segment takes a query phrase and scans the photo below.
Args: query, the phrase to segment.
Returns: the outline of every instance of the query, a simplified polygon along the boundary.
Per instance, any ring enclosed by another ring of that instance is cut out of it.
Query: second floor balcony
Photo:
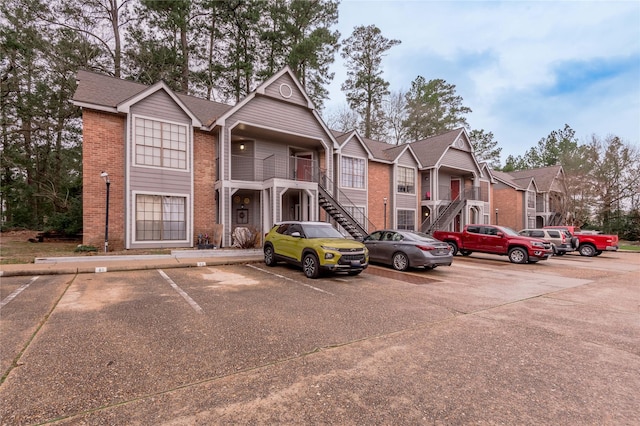
[[[318,162],[316,160],[299,156],[279,156],[274,154],[262,159],[244,155],[231,155],[231,180],[254,181],[263,181],[274,178],[302,181],[313,182],[317,181]]]
[[[468,187],[463,189],[463,191],[456,194],[452,194],[451,187],[442,185],[439,188],[438,194],[432,194],[429,192],[422,193],[422,200],[451,201],[459,198],[465,200],[489,201],[489,196],[488,191],[483,188],[477,187]]]

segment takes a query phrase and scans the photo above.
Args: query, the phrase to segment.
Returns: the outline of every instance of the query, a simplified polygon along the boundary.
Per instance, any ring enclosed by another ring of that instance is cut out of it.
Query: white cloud
[[[383,62],[385,77],[390,83],[390,90],[407,90],[415,77],[421,75],[428,79],[441,78],[454,85],[473,112],[468,118],[471,126],[493,132],[503,149],[503,159],[509,154],[520,155],[552,131],[569,124],[579,136],[615,134],[632,143],[640,144],[640,3],[636,1],[571,1],[557,2],[537,1],[499,2],[477,1],[362,1],[344,0],[340,6],[339,29],[344,40],[356,25],[377,25],[385,37],[402,40],[402,44],[391,49]],[[625,67],[618,74],[613,70],[605,76],[596,75],[593,82],[587,78],[575,91],[549,90],[554,86],[567,83],[558,79],[558,70],[569,64],[580,69],[593,61],[617,61]],[[330,89],[332,98],[327,107],[345,102],[339,87],[346,77],[341,57],[332,68],[337,73]]]

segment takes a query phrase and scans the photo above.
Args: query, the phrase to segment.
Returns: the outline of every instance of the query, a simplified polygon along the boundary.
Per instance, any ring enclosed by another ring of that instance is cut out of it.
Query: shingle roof
[[[437,136],[432,137],[422,140],[410,143],[411,146],[423,167],[431,167],[435,166],[445,152],[459,136],[463,129],[459,128]]]
[[[517,189],[524,189],[509,173],[499,171],[495,170],[491,170],[490,172],[494,178],[495,178]]]
[[[539,168],[509,172],[510,175],[515,179],[530,178],[534,178],[540,192],[549,192],[552,184],[562,168],[559,164],[555,166],[543,167]]]
[[[392,156],[393,152],[387,150],[391,148],[395,147],[395,145],[391,145],[387,143],[373,140],[369,139],[363,138],[364,143],[371,152],[374,158],[385,161],[392,161],[396,158]]]
[[[77,75],[78,86],[72,99],[73,101],[83,103],[114,108],[147,89],[149,86],[143,84],[91,72],[80,70]],[[210,124],[218,117],[231,108],[233,106],[195,97],[183,94],[176,93],[176,95],[185,105],[200,121],[206,125]]]

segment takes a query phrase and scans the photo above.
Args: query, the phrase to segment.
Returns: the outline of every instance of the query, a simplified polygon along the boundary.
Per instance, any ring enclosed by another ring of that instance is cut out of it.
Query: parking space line
[[[29,285],[36,281],[39,277],[40,276],[35,276],[27,283],[23,285],[17,289],[3,300],[0,303],[0,308],[4,307],[4,306],[10,302],[16,297],[24,290],[29,287]]]
[[[331,295],[331,296],[335,296],[335,294],[308,284],[306,284],[288,277],[281,275],[253,265],[249,264],[246,265],[246,266],[280,278],[297,283],[317,291]]]
[[[162,270],[158,269],[159,274],[184,298],[195,311],[202,314],[203,312],[202,308],[184,291]]]

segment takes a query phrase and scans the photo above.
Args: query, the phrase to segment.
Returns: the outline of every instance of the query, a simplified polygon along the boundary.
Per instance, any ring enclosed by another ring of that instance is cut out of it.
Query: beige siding
[[[129,138],[127,149],[130,153],[131,166],[129,172],[129,191],[128,198],[132,216],[129,225],[129,231],[131,235],[131,248],[157,247],[159,241],[135,242],[135,214],[136,208],[133,192],[142,192],[154,194],[169,194],[188,197],[192,200],[191,187],[192,176],[191,169],[193,162],[192,158],[193,134],[189,117],[173,100],[166,92],[160,90],[145,98],[131,107],[130,111],[132,115],[137,115],[156,120],[181,123],[186,125],[189,137],[187,151],[187,170],[177,170],[173,169],[135,166],[135,142],[134,138],[135,122],[133,116],[128,130]],[[186,212],[187,228],[187,240],[192,239],[189,234],[192,230],[190,206],[188,203]],[[163,247],[184,247],[184,242],[162,241]]]
[[[252,125],[282,131],[286,133],[300,134],[306,137],[318,139],[315,152],[323,152],[325,148],[320,141],[323,140],[325,145],[331,149],[331,143],[327,134],[310,110],[288,103],[279,102],[263,97],[258,96],[226,120],[226,127],[230,128],[239,121]],[[273,145],[256,145],[256,158],[265,158],[276,151],[287,156],[289,144],[272,141]],[[229,164],[229,150],[225,149],[225,164]],[[228,171],[225,171],[225,179],[229,178]],[[328,163],[327,167],[331,169],[334,165]],[[267,150],[272,150],[267,155]],[[312,151],[308,146],[306,149]]]
[[[328,137],[324,130],[309,110],[287,103],[277,102],[267,98],[258,96],[229,118],[226,122],[227,126],[231,127],[235,122],[240,121],[257,125],[263,127],[280,130],[290,133],[306,135],[312,137],[322,138],[326,140]]]
[[[191,189],[191,181],[189,172],[181,172],[173,170],[142,167],[131,167],[130,175],[131,181],[130,185],[131,191],[140,191],[156,193],[166,193],[189,194]]]
[[[173,100],[164,90],[160,90],[132,106],[130,110],[132,114],[138,114],[153,118],[190,124],[191,122],[187,115]]]
[[[417,163],[414,158],[413,155],[411,155],[409,151],[405,151],[399,158],[398,160],[398,164],[405,167],[417,167]],[[417,169],[416,172],[417,174]]]
[[[298,90],[297,86],[288,74],[285,73],[272,84],[265,88],[265,95],[277,99],[295,103],[296,105],[307,106],[307,101],[302,93]]]
[[[352,203],[360,207],[365,207],[367,203],[367,192],[363,189],[359,189],[341,188],[341,195],[339,195],[339,201],[345,205],[349,205]],[[349,200],[343,200],[345,196]],[[351,203],[348,202],[351,201]]]
[[[444,165],[470,171],[477,170],[477,168],[474,163],[472,155],[468,152],[461,151],[453,149],[449,149],[441,162],[441,165],[444,166]]]
[[[342,148],[341,152],[343,156],[357,157],[362,158],[367,158],[367,152],[358,140],[352,137],[349,142]]]
[[[396,194],[396,209],[416,209],[417,205],[416,196],[413,194]]]

